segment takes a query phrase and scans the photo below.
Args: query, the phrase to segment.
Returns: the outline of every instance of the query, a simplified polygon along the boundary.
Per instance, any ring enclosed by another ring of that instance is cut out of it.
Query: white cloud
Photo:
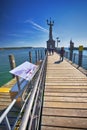
[[[7,35],[11,37],[23,37],[28,35],[29,34],[33,34],[33,31],[21,31],[21,33],[8,33]]]
[[[6,34],[9,36],[19,37],[23,37],[23,35],[21,34],[11,33]]]
[[[31,30],[25,30],[27,31],[23,31],[23,33],[27,34],[31,34],[35,33]]]
[[[48,33],[48,30],[36,23],[30,20],[26,20],[25,23],[31,23],[36,30],[38,30]]]

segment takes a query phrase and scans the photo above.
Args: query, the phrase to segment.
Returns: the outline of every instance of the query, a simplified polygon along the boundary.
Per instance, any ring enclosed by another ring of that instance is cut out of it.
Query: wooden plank
[[[85,85],[83,84],[87,84],[87,81],[81,80],[83,81],[77,81],[79,80],[76,81],[75,79],[74,83],[73,82],[69,80],[70,81],[65,80],[67,81],[59,80],[50,80],[45,82],[47,83],[45,84],[50,84],[50,81],[53,85],[54,84],[60,85],[60,83],[64,84],[64,82],[66,86],[67,83],[73,84],[74,84],[75,82],[75,86],[77,82],[79,85],[83,85],[81,84]],[[84,83],[84,82],[85,82],[86,83]]]
[[[69,94],[74,93],[82,93],[80,94],[85,93],[87,93],[87,88],[80,86],[82,87],[76,88],[77,87],[73,88],[70,86],[65,88],[61,88],[61,86],[57,88],[54,87],[52,88],[53,87],[45,88],[46,93],[47,92],[51,92],[49,93],[55,92],[60,93],[58,92],[63,93],[71,93]]]
[[[47,116],[49,115],[45,116],[47,115],[43,116],[42,121],[42,125],[45,126],[43,125],[50,126],[59,127],[64,128],[62,127],[69,128],[74,128],[72,129],[77,128],[82,129],[80,128],[86,129],[87,127],[87,118],[78,118],[74,119],[76,118],[63,117],[53,116]]]
[[[44,99],[44,101],[48,102],[52,101],[50,102],[65,102],[70,103],[68,102],[73,103],[87,103],[87,97],[83,98],[84,97],[80,98],[82,97],[78,98],[80,97],[59,97],[55,96],[57,97],[53,96],[45,96]]]
[[[75,129],[71,128],[65,128],[60,126],[60,127],[49,126],[43,125],[41,126],[41,130],[81,130],[83,129],[79,129],[73,128]]]
[[[77,88],[80,89],[78,88],[82,89],[80,88],[84,89],[82,88],[86,89],[87,87],[86,85],[79,84],[81,85],[77,84],[72,84],[74,85],[70,84],[65,84],[64,86],[64,82],[62,85],[62,83],[58,85],[57,84],[53,84],[49,83],[50,84],[46,84],[45,88],[47,89],[48,88],[56,88],[54,89],[58,88],[56,89],[61,88],[67,88],[65,89],[70,88],[74,88],[72,89],[76,88],[75,89]]]
[[[87,81],[87,78],[82,77],[84,78],[80,77],[82,78],[78,77],[66,77],[62,76],[64,77],[57,77],[59,76],[55,77],[51,78],[53,77],[50,78],[49,76],[46,80],[47,81],[51,81],[49,80],[57,81],[61,80],[66,81],[66,80],[71,81],[75,81],[73,80],[78,81]]]
[[[66,109],[70,108],[74,108],[79,109],[77,108],[82,109],[87,109],[87,103],[75,103],[71,102],[73,103],[67,102],[69,103],[65,102],[57,102],[49,101],[51,102],[46,101],[48,102],[45,101],[43,105],[44,107],[48,107],[59,108],[68,108]]]
[[[62,116],[66,117],[64,116],[69,117],[74,117],[83,118],[87,118],[87,108],[86,110],[82,109],[64,109],[66,108],[62,109],[58,108],[53,108],[43,107],[43,111],[42,115],[44,116],[47,115],[52,116],[50,115],[55,116]]]
[[[52,96],[59,97],[78,97],[87,98],[87,92],[83,93],[79,92],[77,94],[77,91],[76,93],[74,89],[74,93],[68,93],[70,92],[66,93],[62,93],[64,92],[59,93],[55,91],[54,93],[53,91],[51,92],[45,90],[44,96],[46,97],[49,96],[47,97],[51,96],[54,97]]]
[[[0,98],[0,102],[11,102],[11,98],[9,97],[5,98],[7,97],[3,98],[4,97]]]
[[[6,93],[10,91],[10,88],[2,87],[0,88],[0,92],[5,92]]]
[[[61,76],[56,75],[52,76],[54,75],[50,76],[51,75],[47,76],[46,74],[46,78],[49,79],[49,78],[52,79],[58,79],[56,78],[60,79],[63,78],[61,79],[65,78],[70,79],[68,78],[72,79],[70,78],[75,79],[73,78],[77,79],[77,78],[81,79],[86,78],[84,76],[80,76],[80,75],[76,77],[75,75],[75,77],[69,76],[71,77],[67,76],[67,77],[63,75]]]

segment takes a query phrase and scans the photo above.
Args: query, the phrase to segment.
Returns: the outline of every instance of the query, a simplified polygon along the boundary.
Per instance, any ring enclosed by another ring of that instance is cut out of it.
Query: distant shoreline
[[[4,50],[15,49],[27,49],[25,48],[30,49],[34,47],[3,47],[1,48],[0,49],[0,50]]]

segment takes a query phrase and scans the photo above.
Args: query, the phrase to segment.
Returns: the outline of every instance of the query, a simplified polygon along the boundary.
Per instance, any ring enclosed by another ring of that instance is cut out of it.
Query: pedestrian
[[[64,47],[61,47],[60,54],[60,59],[62,62],[64,58],[64,54],[65,52]]]
[[[50,48],[48,49],[49,55],[51,55],[51,49]]]
[[[54,49],[52,47],[52,56],[54,53]]]
[[[47,52],[47,48],[45,48],[45,56]]]

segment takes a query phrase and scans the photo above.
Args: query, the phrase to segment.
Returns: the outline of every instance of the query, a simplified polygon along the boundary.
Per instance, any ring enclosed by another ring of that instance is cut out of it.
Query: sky
[[[50,16],[51,18],[51,20],[54,21],[53,32],[53,41],[54,39],[56,43],[57,41],[57,39],[55,38],[59,37],[60,41],[58,45],[61,47],[61,46],[68,47],[71,39],[74,43],[74,46],[78,47],[80,45],[86,46],[87,48],[87,0],[0,0],[0,47],[26,47],[30,46],[35,47],[46,47],[46,42],[49,38],[49,27],[47,24],[47,19],[50,20]]]

